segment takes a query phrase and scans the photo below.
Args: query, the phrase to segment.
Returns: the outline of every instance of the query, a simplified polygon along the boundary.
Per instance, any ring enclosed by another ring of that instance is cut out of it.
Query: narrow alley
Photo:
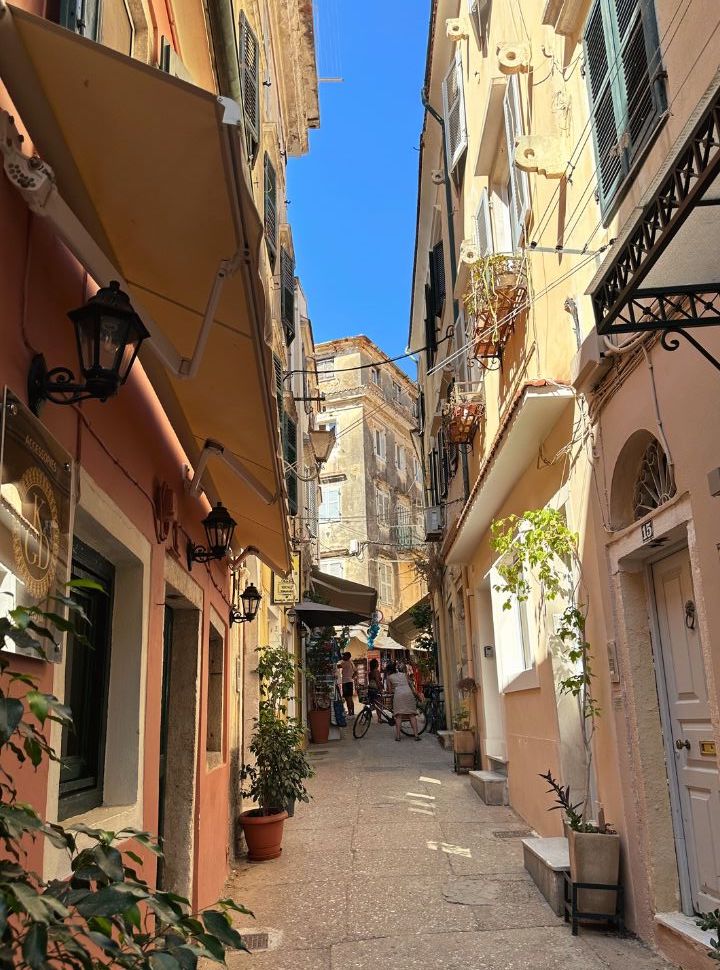
[[[391,728],[373,724],[365,738],[357,742],[348,728],[342,741],[310,748],[316,774],[310,785],[313,801],[297,807],[295,817],[286,821],[282,857],[262,864],[245,863],[233,871],[227,892],[255,912],[255,922],[241,917],[237,925],[256,949],[252,957],[238,953],[227,956],[231,970],[251,965],[254,970],[361,970],[372,967],[400,970],[422,967],[426,970],[523,970],[529,968],[600,970],[662,970],[670,965],[635,940],[584,929],[574,938],[546,904],[523,867],[520,839],[530,831],[510,808],[484,806],[466,778],[452,772],[452,755],[428,735],[418,745],[408,738],[396,745]]]

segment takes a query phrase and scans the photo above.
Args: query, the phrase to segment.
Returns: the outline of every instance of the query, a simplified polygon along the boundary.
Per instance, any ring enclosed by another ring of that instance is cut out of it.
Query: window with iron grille
[[[453,172],[464,154],[467,147],[467,134],[464,95],[462,61],[459,45],[443,82],[443,96],[446,150],[448,171]]]
[[[584,34],[585,62],[588,88],[592,112],[594,140],[597,164],[596,173],[601,210],[605,216],[625,180],[635,159],[647,142],[667,104],[656,19],[652,0],[595,0],[590,11]]]
[[[281,320],[285,333],[288,346],[292,343],[295,336],[295,265],[293,256],[282,246],[280,252],[280,286],[281,308]]]
[[[239,21],[239,33],[240,39],[239,60],[240,82],[248,152],[251,164],[255,161],[259,144],[260,124],[259,81],[259,47],[257,38],[249,23],[245,14],[241,11]]]
[[[274,268],[277,252],[277,178],[275,169],[267,153],[264,154],[264,226],[266,243],[271,264]]]

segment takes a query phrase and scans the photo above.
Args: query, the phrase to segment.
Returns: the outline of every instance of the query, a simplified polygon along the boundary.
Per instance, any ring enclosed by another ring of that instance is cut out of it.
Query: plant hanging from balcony
[[[491,522],[491,545],[500,555],[497,571],[503,581],[494,588],[504,596],[503,609],[510,610],[514,603],[527,601],[532,591],[532,580],[539,586],[542,604],[561,598],[568,604],[555,619],[554,637],[557,647],[556,660],[563,669],[558,682],[559,693],[571,696],[577,700],[585,757],[585,787],[582,803],[582,817],[590,810],[590,793],[592,758],[592,743],[595,727],[595,719],[600,713],[593,692],[593,676],[591,648],[585,634],[589,605],[583,574],[577,535],[568,528],[563,511],[543,508],[524,512],[521,516],[513,515]]]
[[[468,445],[472,443],[485,411],[485,406],[482,392],[461,392],[454,384],[449,399],[443,406],[443,421],[446,439],[450,442],[459,445]]]
[[[478,260],[470,266],[470,280],[468,289],[463,298],[465,309],[474,323],[474,335],[472,339],[472,355],[479,360],[500,355],[514,327],[517,317],[526,310],[528,293],[528,277],[526,256],[522,255],[491,253]]]

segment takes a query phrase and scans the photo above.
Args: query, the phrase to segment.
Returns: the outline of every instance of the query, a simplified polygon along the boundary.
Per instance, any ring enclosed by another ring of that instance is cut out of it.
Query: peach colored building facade
[[[57,567],[101,578],[112,603],[95,625],[103,667],[90,667],[78,704],[84,717],[75,747],[57,732],[52,740],[67,754],[66,765],[21,772],[22,796],[47,815],[115,829],[128,824],[163,835],[167,858],[156,878],[202,907],[219,898],[235,848],[235,820],[240,808],[238,765],[245,756],[256,688],[250,653],[258,641],[257,627],[229,623],[231,588],[228,561],[187,564],[187,543],[207,545],[202,522],[213,503],[223,501],[237,522],[232,550],[243,564],[242,584],[269,567],[282,574],[290,567],[291,512],[278,411],[277,374],[271,347],[287,372],[299,313],[290,233],[284,206],[285,159],[308,150],[308,129],[319,125],[311,6],[304,3],[216,4],[99,0],[81,5],[31,2],[0,6],[0,106],[5,172],[0,178],[0,300],[3,310],[2,387],[19,402],[5,409],[4,424],[19,416],[59,453],[72,480],[65,534],[71,561]],[[35,353],[78,373],[77,352],[67,312],[80,306],[111,278],[119,280],[151,333],[117,398],[62,407],[45,402],[36,423],[26,410],[29,366]],[[76,648],[67,644],[55,664],[18,656],[13,662],[63,699],[79,688],[71,669],[80,665]],[[32,589],[12,561],[8,522],[12,484],[6,460],[3,470],[0,563],[3,590],[24,598]],[[46,874],[62,871],[63,859],[34,846],[31,863]],[[31,449],[16,460],[33,464]]]
[[[438,0],[432,6],[425,88],[426,116],[422,137],[410,348],[420,354],[419,379],[423,397],[427,546],[441,576],[431,591],[449,709],[457,710],[459,677],[475,678],[474,719],[481,767],[506,780],[509,802],[542,837],[562,835],[538,772],[550,770],[581,794],[585,759],[575,703],[557,689],[564,672],[554,631],[559,606],[543,602],[536,579],[528,602],[503,611],[490,528],[493,519],[547,507],[560,510],[579,539],[599,714],[593,745],[592,815],[601,807],[620,833],[628,926],[684,967],[704,967],[706,940],[694,924],[693,911],[717,908],[720,895],[720,804],[717,768],[719,627],[714,590],[718,579],[717,451],[713,423],[720,397],[717,370],[680,333],[676,352],[665,350],[662,328],[680,327],[717,355],[715,250],[716,214],[712,185],[717,165],[718,11],[709,3],[560,0],[528,5]],[[474,418],[460,435],[456,422],[463,409]]]

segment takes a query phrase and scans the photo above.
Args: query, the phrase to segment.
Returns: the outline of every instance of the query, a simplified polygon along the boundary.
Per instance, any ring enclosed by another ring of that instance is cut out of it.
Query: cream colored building
[[[318,423],[336,428],[336,445],[327,464],[322,468],[319,537],[319,558],[321,571],[378,589],[378,607],[386,624],[422,596],[424,592],[413,567],[413,553],[422,541],[422,475],[417,433],[419,395],[417,385],[366,336],[357,336],[321,343],[316,348],[318,386],[325,399]]]
[[[709,2],[562,0],[531,4],[438,0],[433,5],[426,78],[410,347],[421,355],[419,382],[425,397],[426,528],[438,580],[431,589],[449,707],[458,707],[457,678],[475,677],[475,723],[483,768],[506,777],[510,803],[542,836],[562,834],[538,773],[549,769],[579,792],[585,760],[574,703],[560,694],[553,610],[536,595],[503,611],[489,529],[493,519],[549,506],[563,511],[570,528],[579,534],[596,696],[601,711],[593,743],[593,812],[601,805],[621,835],[628,925],[686,967],[704,966],[703,942],[691,914],[719,906],[720,810],[716,748],[719,732],[720,615],[710,591],[718,585],[718,448],[714,420],[720,401],[718,371],[689,344],[692,337],[717,354],[717,282],[713,182],[719,169],[717,117],[720,10]],[[686,331],[659,338],[674,323]]]

